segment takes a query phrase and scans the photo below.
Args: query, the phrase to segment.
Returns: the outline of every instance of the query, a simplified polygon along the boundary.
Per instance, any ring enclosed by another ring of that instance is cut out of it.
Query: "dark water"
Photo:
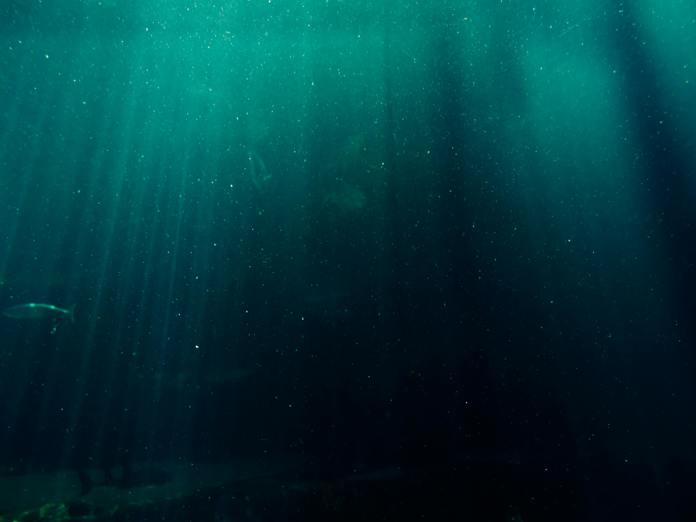
[[[0,308],[31,302],[75,307],[75,321],[0,319],[0,468],[9,481],[48,473],[185,465],[207,470],[258,457],[278,472],[270,486],[245,485],[257,505],[239,511],[224,494],[203,511],[192,501],[177,516],[197,520],[360,520],[463,518],[474,520],[694,520],[696,512],[689,496],[696,478],[695,358],[696,92],[696,9],[692,2],[643,0],[621,5],[594,0],[494,2],[258,1],[4,0],[0,16]],[[30,482],[24,494],[42,504],[41,484]]]

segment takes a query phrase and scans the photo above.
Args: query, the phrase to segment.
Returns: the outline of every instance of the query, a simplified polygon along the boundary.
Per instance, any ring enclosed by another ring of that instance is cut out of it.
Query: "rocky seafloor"
[[[515,522],[541,520],[582,520],[573,501],[572,484],[517,477],[518,470],[508,467],[475,466],[460,472],[412,472],[398,467],[353,471],[340,477],[301,472],[296,469],[274,469],[272,465],[230,463],[207,465],[177,463],[169,466],[171,479],[159,484],[148,484],[132,487],[96,482],[89,492],[80,491],[80,481],[68,472],[54,475],[52,484],[47,476],[39,474],[15,479],[15,498],[8,500],[8,478],[0,487],[0,495],[5,497],[4,511],[0,518],[0,522],[80,521],[89,522],[151,521],[196,522],[346,521],[377,520],[447,520],[452,519]]]

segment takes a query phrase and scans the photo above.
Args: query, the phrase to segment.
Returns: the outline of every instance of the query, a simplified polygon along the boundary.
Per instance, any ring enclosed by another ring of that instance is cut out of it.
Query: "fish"
[[[253,184],[257,190],[262,191],[267,188],[272,178],[270,173],[267,168],[265,163],[259,154],[253,151],[249,151],[248,156],[248,161],[249,173]]]
[[[41,303],[25,303],[8,307],[3,310],[2,314],[6,317],[14,319],[47,319],[60,320],[65,319],[73,323],[75,322],[75,305],[68,308],[62,308],[54,305]]]

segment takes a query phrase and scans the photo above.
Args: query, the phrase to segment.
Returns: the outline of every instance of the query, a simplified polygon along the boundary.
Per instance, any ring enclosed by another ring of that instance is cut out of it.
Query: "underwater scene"
[[[690,0],[431,0],[3,0],[0,4],[0,522],[81,521],[263,522],[460,520],[490,522],[695,521],[696,510],[696,4]]]

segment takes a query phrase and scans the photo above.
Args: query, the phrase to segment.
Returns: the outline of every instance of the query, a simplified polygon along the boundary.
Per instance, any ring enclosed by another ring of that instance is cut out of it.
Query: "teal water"
[[[278,462],[301,456],[293,476],[338,483],[353,472],[396,483],[481,484],[469,505],[446,487],[418,488],[422,503],[397,515],[456,512],[496,520],[565,520],[644,519],[685,520],[692,513],[686,487],[696,476],[694,401],[694,230],[696,103],[696,9],[692,2],[640,0],[629,5],[586,0],[530,2],[286,2],[78,0],[9,1],[0,9],[0,309],[34,302],[75,309],[75,322],[0,317],[0,470],[9,477],[64,470],[178,462],[211,463],[258,455]],[[379,471],[399,467],[410,479],[400,481]]]

